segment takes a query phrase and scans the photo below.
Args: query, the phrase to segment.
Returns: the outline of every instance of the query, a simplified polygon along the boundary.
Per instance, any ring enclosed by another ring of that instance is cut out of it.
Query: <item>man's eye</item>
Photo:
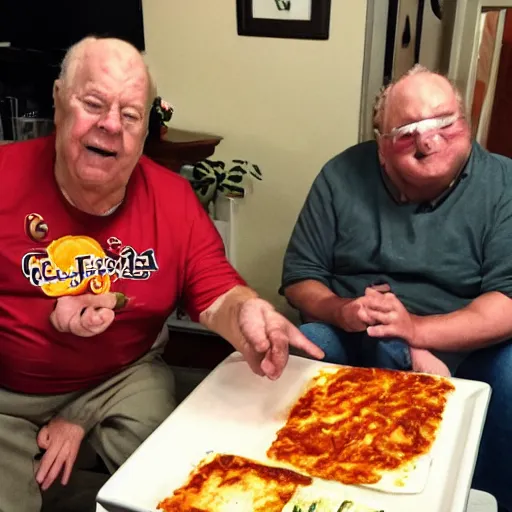
[[[415,136],[415,132],[408,132],[406,133],[405,133],[397,135],[396,140],[401,141],[408,141],[414,139]]]
[[[86,107],[92,110],[97,110],[101,109],[101,105],[100,103],[88,100],[84,100],[84,103]]]
[[[125,112],[124,114],[123,112],[123,117],[128,120],[131,121],[136,121],[138,120],[138,116],[136,114],[129,112]]]

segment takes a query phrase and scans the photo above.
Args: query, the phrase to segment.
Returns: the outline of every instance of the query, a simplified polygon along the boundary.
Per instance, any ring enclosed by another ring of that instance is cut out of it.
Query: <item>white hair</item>
[[[67,51],[62,61],[60,70],[59,79],[65,87],[69,87],[78,66],[88,46],[100,40],[106,40],[115,41],[120,44],[132,49],[140,55],[144,63],[148,80],[148,112],[157,94],[156,84],[142,53],[135,47],[131,44],[123,40],[110,38],[102,38],[94,36],[87,36],[70,47]]]

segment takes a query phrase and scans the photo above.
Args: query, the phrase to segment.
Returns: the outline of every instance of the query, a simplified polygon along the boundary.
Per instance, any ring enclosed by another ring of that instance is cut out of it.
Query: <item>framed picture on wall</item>
[[[329,38],[330,12],[331,0],[237,0],[237,18],[238,34],[246,36],[325,40]]]

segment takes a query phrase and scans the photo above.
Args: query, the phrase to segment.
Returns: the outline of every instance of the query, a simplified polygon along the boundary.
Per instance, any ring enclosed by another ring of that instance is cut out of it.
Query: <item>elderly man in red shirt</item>
[[[178,300],[183,300],[191,317],[227,339],[245,358],[254,372],[272,379],[278,378],[287,362],[289,344],[320,358],[323,353],[249,287],[226,260],[222,240],[186,180],[142,156],[150,109],[156,91],[140,53],[129,44],[119,40],[87,38],[69,50],[54,89],[56,136],[3,146],[0,150],[0,456],[0,503],[3,511],[34,512],[41,508],[41,489],[45,490],[59,477],[67,483],[82,438],[86,435],[110,471],[115,471],[174,408],[173,377],[154,342]],[[46,452],[38,464],[40,449]]]

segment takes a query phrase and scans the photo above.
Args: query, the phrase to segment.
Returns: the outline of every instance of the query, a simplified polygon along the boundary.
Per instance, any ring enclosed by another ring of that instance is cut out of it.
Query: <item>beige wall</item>
[[[312,181],[327,159],[357,141],[366,8],[363,0],[332,0],[331,35],[329,41],[293,40],[237,36],[235,0],[143,0],[147,57],[162,96],[173,103],[176,109],[172,124],[178,128],[211,132],[225,137],[213,157],[222,159],[243,158],[258,164],[264,175],[264,181],[255,183],[252,194],[245,199],[238,216],[237,266],[250,285],[282,310],[288,311],[277,294],[280,279],[283,254],[295,221]]]

